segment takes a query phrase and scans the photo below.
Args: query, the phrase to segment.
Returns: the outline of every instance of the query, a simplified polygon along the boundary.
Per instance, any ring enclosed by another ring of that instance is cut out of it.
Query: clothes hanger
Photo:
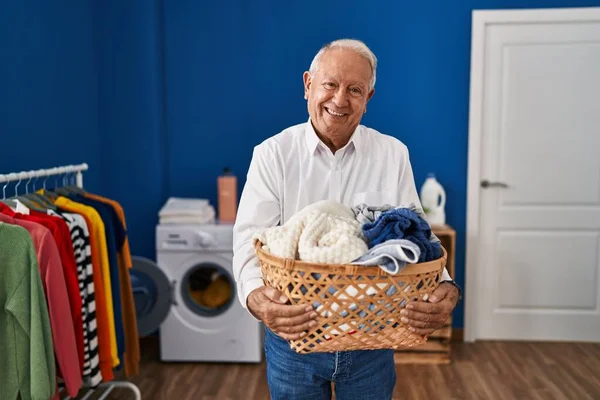
[[[6,199],[6,187],[7,187],[9,183],[8,179],[11,179],[11,178],[13,174],[8,174],[10,175],[0,175],[0,177],[4,178],[8,178],[4,186],[3,187],[3,196],[1,201],[0,199],[0,201],[8,206],[12,209],[16,209],[16,204],[17,203],[10,199]]]
[[[59,195],[53,191],[46,188],[46,182],[49,176],[52,175],[58,175],[59,169],[60,168],[53,168],[49,170],[43,183],[43,190],[41,194],[52,202],[54,202]],[[56,176],[55,179],[55,186],[53,190],[55,190],[58,185]]]
[[[72,173],[75,178],[75,171],[73,166],[69,166],[67,167],[62,167],[58,168],[59,175],[63,175],[62,180],[62,186],[58,187],[58,177],[55,181],[56,185],[55,186],[54,193],[67,197],[71,196],[75,194],[81,194],[85,193],[73,183],[72,186],[69,181],[69,173]]]
[[[60,174],[61,176],[62,174],[62,186],[58,187],[58,177],[56,180],[56,187],[54,190],[54,192],[60,195],[67,197],[73,194],[69,189],[67,184],[66,179],[68,175],[66,172],[68,171],[66,167],[62,167],[58,169]]]
[[[35,171],[30,171],[30,174],[34,175],[36,179],[33,184],[33,189],[31,193],[27,193],[24,197],[30,200],[35,203],[39,204],[42,207],[56,211],[58,210],[58,207],[45,196],[37,192],[36,193],[35,185],[39,177],[45,174],[45,170],[41,170],[36,173]],[[45,190],[45,180],[44,181],[44,192]],[[46,177],[47,180],[47,174]]]
[[[73,165],[66,167],[67,174],[63,178],[63,183],[62,192],[68,195],[75,194],[85,195],[85,191],[81,188],[76,185],[76,172]],[[71,184],[70,178],[71,176],[73,181]]]
[[[23,173],[19,175],[19,180],[15,188],[15,200],[20,202],[26,207],[32,210],[46,214],[46,209],[43,208],[35,204],[28,199],[23,196],[18,196],[18,188],[23,178],[29,177],[26,186],[26,194],[28,194],[28,184],[30,180],[31,182],[32,175],[28,173]]]

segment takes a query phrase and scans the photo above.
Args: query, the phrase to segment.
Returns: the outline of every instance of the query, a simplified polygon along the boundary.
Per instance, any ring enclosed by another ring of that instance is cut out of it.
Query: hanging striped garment
[[[99,353],[96,312],[95,293],[93,278],[93,272],[89,231],[85,220],[80,214],[58,211],[48,210],[48,214],[63,218],[66,222],[69,228],[77,265],[79,288],[82,299],[82,308],[84,340],[84,364],[82,374],[88,386],[95,389],[102,381],[102,377],[99,364]]]

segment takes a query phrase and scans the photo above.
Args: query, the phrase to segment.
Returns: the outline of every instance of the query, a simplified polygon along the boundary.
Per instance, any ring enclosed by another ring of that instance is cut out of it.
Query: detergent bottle
[[[430,226],[441,226],[445,225],[445,210],[444,210],[446,199],[446,194],[442,186],[436,179],[434,174],[430,173],[422,186],[420,194],[423,209],[426,215],[426,219]]]
[[[221,223],[234,223],[236,218],[237,210],[237,180],[236,176],[232,174],[230,168],[224,168],[222,175],[218,177],[217,183],[218,197],[218,218]]]

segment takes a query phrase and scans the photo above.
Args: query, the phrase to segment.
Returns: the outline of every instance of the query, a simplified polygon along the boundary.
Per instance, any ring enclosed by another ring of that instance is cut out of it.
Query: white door
[[[600,9],[559,9],[551,10],[474,12],[471,83],[467,249],[466,339],[498,339],[600,341]]]

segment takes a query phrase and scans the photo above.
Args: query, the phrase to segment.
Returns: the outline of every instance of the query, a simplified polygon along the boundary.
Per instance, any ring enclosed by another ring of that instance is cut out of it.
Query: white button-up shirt
[[[289,128],[255,146],[244,189],[240,199],[234,230],[234,248],[233,269],[238,291],[238,297],[243,306],[247,307],[247,296],[255,289],[264,285],[260,268],[251,236],[258,230],[283,224],[304,207],[321,200],[333,200],[350,207],[363,203],[372,206],[388,204],[395,206],[408,206],[412,204],[421,207],[415,184],[407,147],[397,139],[361,125],[357,127],[348,144],[334,153],[318,138],[310,121]],[[451,280],[445,269],[441,280]]]

